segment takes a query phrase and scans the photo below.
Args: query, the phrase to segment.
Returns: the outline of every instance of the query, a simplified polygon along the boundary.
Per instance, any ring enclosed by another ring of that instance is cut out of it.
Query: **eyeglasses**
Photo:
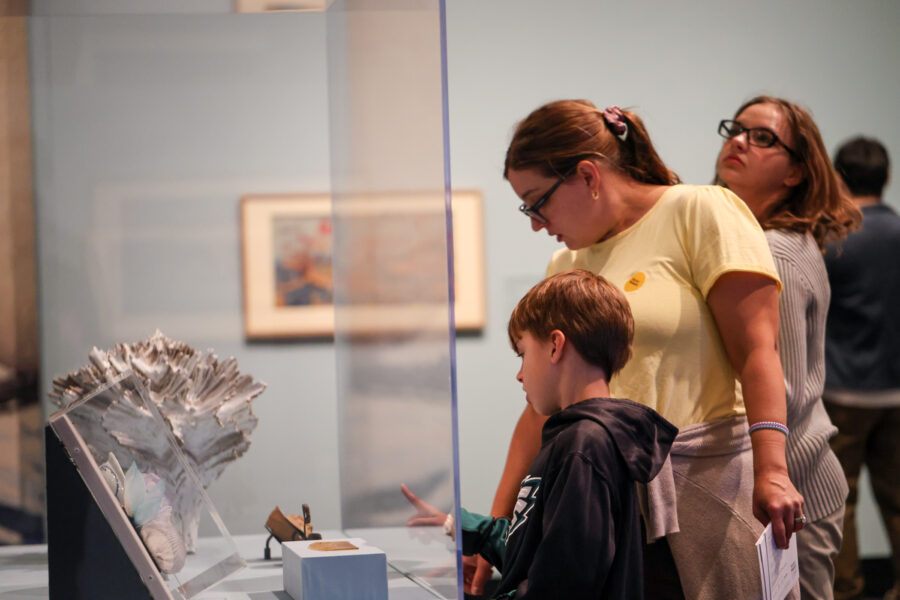
[[[524,201],[519,207],[519,211],[527,217],[536,220],[542,224],[546,224],[548,221],[539,211],[550,198],[560,185],[574,173],[575,169],[573,168],[559,178],[539,199],[529,206]]]
[[[748,144],[758,147],[767,148],[779,144],[795,159],[800,159],[799,154],[781,141],[775,133],[768,128],[760,127],[754,127],[750,128],[744,127],[739,121],[726,119],[719,122],[718,134],[726,139],[732,139],[746,132]]]

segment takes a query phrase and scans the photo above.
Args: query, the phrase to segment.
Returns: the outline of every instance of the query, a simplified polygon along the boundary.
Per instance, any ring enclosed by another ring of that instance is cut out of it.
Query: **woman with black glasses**
[[[644,592],[646,598],[749,599],[761,597],[755,541],[770,520],[778,546],[786,547],[792,533],[802,528],[803,499],[789,480],[785,457],[785,384],[776,348],[779,281],[763,232],[743,201],[722,187],[681,185],[659,158],[639,117],[614,107],[601,111],[585,100],[563,100],[540,107],[519,124],[507,152],[504,174],[520,199],[534,231],[543,230],[567,246],[552,257],[547,274],[582,268],[601,274],[624,291],[635,317],[633,358],[611,382],[611,393],[651,406],[681,429],[671,453],[671,466],[646,487],[642,513],[647,539]],[[494,507],[495,514],[512,513],[518,484],[540,444],[541,418],[527,408],[516,428]]]
[[[786,381],[787,401],[787,461],[790,478],[805,498],[806,526],[797,534],[801,599],[833,599],[834,559],[840,548],[844,505],[848,490],[844,473],[828,442],[837,431],[827,415],[821,398],[825,375],[824,351],[826,318],[831,295],[822,252],[826,242],[838,240],[859,223],[860,215],[851,200],[843,193],[815,122],[806,110],[784,99],[762,96],[744,103],[731,120],[720,121],[719,132],[725,139],[717,161],[717,181],[735,192],[748,206],[764,229],[783,287],[779,302],[779,353]]]

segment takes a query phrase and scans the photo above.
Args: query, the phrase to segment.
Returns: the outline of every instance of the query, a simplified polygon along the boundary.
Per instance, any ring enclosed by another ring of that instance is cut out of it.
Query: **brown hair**
[[[524,332],[528,332],[538,340],[547,340],[553,330],[561,330],[584,360],[603,369],[609,379],[623,367],[630,357],[634,330],[634,321],[629,305],[623,293],[605,279],[588,271],[579,269],[554,275],[542,281],[529,290],[513,310],[508,327],[509,340],[514,350]]]
[[[772,104],[778,107],[786,119],[793,141],[793,150],[797,156],[790,155],[802,171],[803,181],[791,189],[788,195],[758,219],[763,229],[789,229],[803,233],[810,232],[821,249],[829,242],[841,239],[850,231],[858,228],[861,220],[861,213],[851,199],[842,191],[837,173],[833,167],[818,128],[809,111],[798,105],[785,99],[763,95],[745,102],[735,113],[735,119],[748,107],[758,104]]]
[[[507,151],[504,169],[504,178],[508,177],[509,169],[537,169],[544,176],[561,176],[572,171],[579,162],[586,159],[604,160],[637,181],[652,184],[670,185],[680,182],[678,176],[667,168],[656,152],[641,119],[631,111],[622,111],[623,119],[628,128],[625,140],[621,140],[611,132],[601,110],[588,100],[558,100],[539,107],[518,124]]]

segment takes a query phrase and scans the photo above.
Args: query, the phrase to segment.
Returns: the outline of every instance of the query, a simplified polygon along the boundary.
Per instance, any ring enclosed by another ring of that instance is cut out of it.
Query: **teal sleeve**
[[[464,509],[460,509],[462,534],[463,538],[463,555],[479,554],[494,566],[502,572],[506,546],[506,538],[510,522],[505,518],[494,518],[469,512]]]

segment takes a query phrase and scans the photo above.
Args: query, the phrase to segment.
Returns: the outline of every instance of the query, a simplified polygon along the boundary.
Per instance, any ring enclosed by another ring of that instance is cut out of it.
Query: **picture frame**
[[[318,338],[335,335],[331,197],[327,194],[285,194],[281,195],[245,195],[241,200],[241,229],[245,336],[249,339]],[[340,200],[337,215],[347,223],[361,223],[347,234],[361,253],[373,244],[389,256],[372,257],[359,254],[351,258],[349,267],[367,260],[380,261],[350,274],[353,298],[366,297],[366,290],[383,284],[377,277],[391,278],[392,272],[400,283],[414,284],[416,289],[392,289],[397,298],[368,305],[356,302],[339,310],[342,329],[357,334],[408,333],[412,331],[447,328],[446,259],[443,245],[435,245],[432,239],[415,236],[420,226],[429,227],[442,237],[446,227],[442,193],[373,194]],[[483,221],[481,193],[475,191],[452,192],[454,244],[455,300],[456,331],[478,331],[485,325]],[[412,278],[409,274],[412,268],[423,276]],[[380,236],[398,243],[384,244]],[[430,295],[420,289],[431,284]]]
[[[233,0],[233,12],[238,13],[290,12],[325,12],[334,0]]]

